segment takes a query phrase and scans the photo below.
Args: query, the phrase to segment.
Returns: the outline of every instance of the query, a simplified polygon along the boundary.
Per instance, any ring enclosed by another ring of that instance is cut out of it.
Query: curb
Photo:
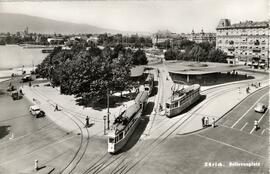
[[[249,97],[255,93],[260,91],[270,86],[268,85],[266,86],[261,88],[255,91],[254,91],[245,97],[238,103],[230,109],[220,117],[216,120],[216,123],[226,115],[230,112],[236,107],[240,105],[245,99]],[[188,135],[204,130],[209,129],[211,126],[203,128],[202,128],[189,132],[181,134],[182,133],[178,133],[175,135]]]

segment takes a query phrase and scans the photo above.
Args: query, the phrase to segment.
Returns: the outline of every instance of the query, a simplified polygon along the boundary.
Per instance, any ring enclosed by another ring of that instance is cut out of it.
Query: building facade
[[[214,42],[216,41],[216,37],[215,33],[205,33],[203,30],[203,28],[200,33],[195,33],[193,29],[191,33],[192,34],[188,34],[187,37],[188,40],[196,42],[197,43],[208,42],[212,43],[210,42]]]
[[[248,21],[232,24],[229,19],[221,19],[216,29],[216,48],[223,50],[228,56],[228,60],[230,63],[245,62],[245,63],[253,66],[258,67],[264,68],[265,67],[269,67],[269,24],[267,21],[259,22]]]

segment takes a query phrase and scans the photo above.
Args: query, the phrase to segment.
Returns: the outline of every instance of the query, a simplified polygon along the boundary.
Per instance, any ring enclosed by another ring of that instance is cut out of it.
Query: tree
[[[148,62],[146,55],[144,51],[140,49],[138,49],[138,50],[134,52],[133,57],[133,65],[146,65]]]
[[[177,54],[176,50],[170,49],[169,49],[165,52],[164,56],[165,60],[176,60],[178,55]]]
[[[225,54],[222,50],[218,49],[212,48],[209,53],[208,56],[208,61],[212,62],[216,62],[225,63],[228,61],[226,60],[227,58],[226,52]]]
[[[207,60],[205,59],[207,54],[204,49],[203,50],[200,46],[196,45],[194,46],[192,46],[194,47],[190,50],[189,55],[192,59],[192,60],[197,61],[203,61]]]

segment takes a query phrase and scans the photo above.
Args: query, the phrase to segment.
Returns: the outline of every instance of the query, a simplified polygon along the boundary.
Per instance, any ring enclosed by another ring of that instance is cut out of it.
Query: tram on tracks
[[[149,73],[145,81],[144,85],[144,89],[146,92],[147,90],[149,97],[153,89],[154,85],[154,74]]]
[[[113,154],[114,153],[118,152],[126,144],[136,128],[140,122],[142,113],[145,108],[147,104],[148,96],[148,92],[146,91],[142,91],[140,92],[139,92],[135,99],[135,103],[129,107],[118,116],[113,123],[112,128],[109,132],[108,135],[108,152]]]
[[[193,85],[185,88],[183,87],[182,89],[178,90],[172,92],[172,96],[170,97],[166,103],[165,110],[165,114],[167,117],[171,117],[175,116],[179,114],[188,107],[200,99],[201,95],[200,94],[200,86],[199,84],[195,84]]]

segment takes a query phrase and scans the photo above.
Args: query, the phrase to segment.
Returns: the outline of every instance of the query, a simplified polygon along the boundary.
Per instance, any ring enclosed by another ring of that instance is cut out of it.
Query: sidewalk
[[[211,125],[213,121],[213,119],[216,121],[233,108],[234,106],[238,104],[243,100],[249,95],[250,95],[254,92],[268,85],[268,81],[263,81],[260,88],[251,87],[250,93],[246,94],[245,88],[240,88],[240,93],[238,89],[225,93],[216,97],[207,104],[207,107],[200,109],[199,113],[192,113],[191,111],[190,117],[178,130],[178,134],[186,134],[194,132],[203,129],[202,124],[202,117],[208,117],[209,119],[209,124]]]
[[[85,128],[85,121],[87,115],[89,117],[89,121],[91,125],[88,129],[90,136],[95,135],[104,136],[104,122],[103,118],[107,113],[107,108],[100,110],[95,110],[91,108],[85,108],[82,106],[77,106],[74,96],[60,95],[59,91],[55,88],[49,87],[45,87],[40,83],[39,87],[35,87],[23,86],[23,92],[28,99],[35,105],[37,105],[46,113],[46,117],[50,118],[53,121],[59,126],[68,132],[78,133],[82,133],[80,128],[83,128],[83,135],[88,135]],[[110,126],[118,114],[122,106],[114,108],[110,108]],[[56,103],[61,111],[54,111]],[[134,102],[132,101],[123,103],[129,106]],[[106,127],[107,125],[107,119],[106,121]]]

